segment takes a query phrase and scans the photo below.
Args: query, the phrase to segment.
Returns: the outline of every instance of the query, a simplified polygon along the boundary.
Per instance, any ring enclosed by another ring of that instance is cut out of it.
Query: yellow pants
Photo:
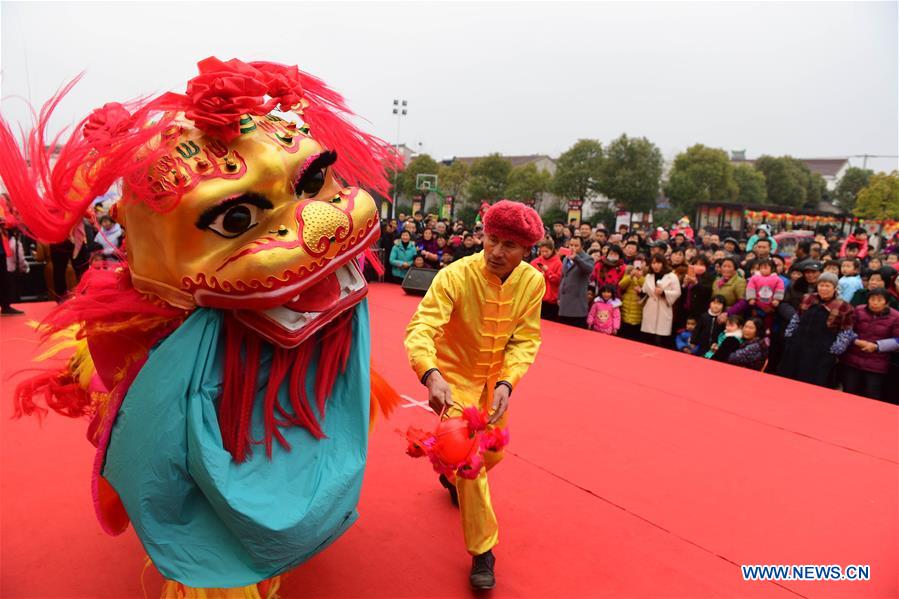
[[[456,477],[455,484],[457,491],[465,545],[468,552],[472,555],[479,555],[493,548],[498,542],[498,524],[491,500],[487,474],[505,455],[501,451],[488,451],[484,453],[484,466],[475,480]],[[455,403],[444,416],[446,418],[460,416],[466,406]],[[487,395],[486,390],[480,401],[483,407],[492,407],[492,392]],[[489,428],[504,428],[506,425],[508,410],[497,423]],[[485,395],[490,398],[489,403],[484,404]]]

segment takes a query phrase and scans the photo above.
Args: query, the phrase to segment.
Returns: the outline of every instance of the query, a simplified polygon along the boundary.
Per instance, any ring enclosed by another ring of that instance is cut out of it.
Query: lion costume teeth
[[[62,242],[80,223],[92,201],[119,181],[123,192],[114,214],[126,230],[125,253],[115,267],[90,269],[73,296],[53,311],[39,332],[59,348],[76,348],[69,367],[27,380],[16,390],[17,414],[45,411],[34,399],[46,395],[48,407],[68,416],[90,418],[89,437],[98,445],[92,487],[98,517],[105,531],[118,535],[132,523],[151,560],[168,580],[167,590],[242,588],[247,596],[277,587],[277,576],[323,549],[353,524],[364,467],[370,411],[370,376],[384,409],[396,404],[398,396],[370,370],[367,288],[356,261],[379,235],[377,207],[367,189],[386,197],[385,168],[398,163],[394,148],[352,126],[343,97],[295,66],[207,58],[183,94],[171,93],[133,103],[108,103],[81,121],[52,164],[44,139],[49,115],[77,80],[68,85],[46,104],[35,127],[20,147],[6,121],[0,121],[0,173],[23,228],[41,242]]]

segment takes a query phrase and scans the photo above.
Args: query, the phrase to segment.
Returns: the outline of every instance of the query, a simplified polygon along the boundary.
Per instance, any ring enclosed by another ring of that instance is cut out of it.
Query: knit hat
[[[830,272],[824,272],[817,278],[817,283],[819,284],[823,282],[828,282],[835,286],[838,284],[838,279],[836,275]]]
[[[531,247],[542,239],[545,234],[542,220],[536,211],[522,203],[506,200],[502,200],[491,206],[487,211],[484,217],[484,233],[513,241],[527,248]]]

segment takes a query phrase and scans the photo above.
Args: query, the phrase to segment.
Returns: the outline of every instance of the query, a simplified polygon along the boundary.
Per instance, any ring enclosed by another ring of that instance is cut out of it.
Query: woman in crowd
[[[416,245],[411,240],[411,235],[408,230],[403,230],[400,236],[400,240],[395,244],[391,250],[389,259],[391,267],[392,273],[397,282],[401,282],[410,268],[417,253]]]
[[[899,312],[888,305],[888,292],[881,287],[868,292],[867,305],[855,307],[854,330],[857,337],[841,359],[841,378],[844,391],[861,395],[875,399],[882,399],[885,376],[889,370],[890,355],[878,351],[878,341],[886,338],[899,337]]]
[[[639,340],[643,309],[641,302],[641,290],[644,284],[645,272],[645,259],[642,255],[633,260],[633,264],[627,266],[624,275],[619,283],[619,287],[622,304],[621,309],[621,317],[622,323],[619,332],[619,336],[633,340]]]
[[[692,259],[683,280],[683,308],[684,320],[689,317],[698,318],[707,311],[711,297],[715,277],[711,269],[711,263],[705,255],[701,254]]]
[[[530,263],[543,273],[545,280],[545,292],[541,308],[541,318],[552,320],[557,320],[558,312],[558,300],[559,286],[562,276],[562,262],[555,250],[555,245],[551,238],[547,238],[538,244],[538,256]]]
[[[887,290],[887,298],[889,306],[895,309],[899,309],[899,299],[895,298],[889,293],[888,286],[892,278],[891,274],[893,271],[887,267],[877,270],[868,270],[863,273],[863,277],[867,282],[866,287],[855,292],[850,303],[854,306],[863,306],[867,305],[870,292],[876,289],[883,289]]]
[[[822,273],[817,279],[816,292],[808,295],[804,298],[797,313],[792,317],[785,331],[785,347],[778,374],[792,379],[822,386],[829,386],[831,373],[838,357],[845,352],[855,336],[853,331],[854,315],[852,305],[841,300],[836,296],[837,277],[831,273]]]
[[[666,258],[662,255],[656,254],[650,259],[650,270],[644,280],[642,290],[646,297],[642,314],[641,330],[654,345],[665,347],[672,346],[673,308],[674,304],[681,294],[681,288],[676,276],[671,270]]]
[[[767,360],[768,352],[768,340],[765,336],[765,330],[764,323],[758,318],[750,318],[744,324],[742,330],[743,344],[728,356],[727,361],[732,364],[758,371],[762,370]]]
[[[439,246],[432,229],[427,228],[422,231],[421,238],[416,244],[418,253],[422,256],[426,264],[433,268],[437,268],[439,264]]]
[[[724,296],[726,308],[730,308],[745,297],[746,281],[737,270],[737,262],[735,258],[730,257],[726,257],[721,260],[719,267],[719,276],[715,281],[713,287],[713,294]]]

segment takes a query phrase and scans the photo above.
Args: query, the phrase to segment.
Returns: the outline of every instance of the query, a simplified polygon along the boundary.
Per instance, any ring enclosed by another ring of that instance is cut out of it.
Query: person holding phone
[[[569,241],[568,251],[562,260],[563,266],[563,272],[559,290],[559,322],[582,328],[587,328],[586,319],[589,309],[587,293],[594,266],[594,260],[584,252],[581,237],[572,237]]]

